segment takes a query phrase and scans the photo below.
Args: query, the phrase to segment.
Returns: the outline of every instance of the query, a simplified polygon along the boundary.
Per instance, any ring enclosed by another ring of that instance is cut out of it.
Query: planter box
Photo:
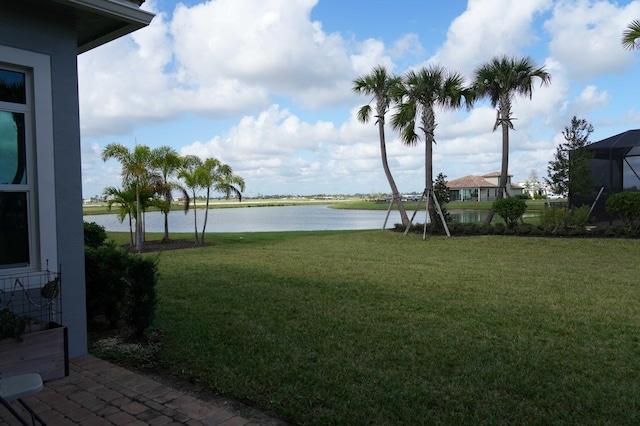
[[[19,342],[14,339],[5,339],[0,342],[0,377],[6,377],[28,373],[39,373],[44,381],[62,378],[69,374],[67,327],[54,323],[48,323],[44,329],[25,333],[23,337],[23,341]]]

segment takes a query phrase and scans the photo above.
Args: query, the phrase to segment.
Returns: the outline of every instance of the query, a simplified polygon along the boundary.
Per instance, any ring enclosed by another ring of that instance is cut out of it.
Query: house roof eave
[[[135,31],[149,25],[155,15],[138,7],[139,1],[135,3],[127,0],[52,0],[57,3],[75,10],[78,36],[78,54],[82,53]]]

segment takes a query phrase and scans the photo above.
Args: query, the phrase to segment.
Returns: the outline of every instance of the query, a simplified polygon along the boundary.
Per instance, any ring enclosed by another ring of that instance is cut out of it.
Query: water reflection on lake
[[[326,205],[304,205],[296,206],[254,207],[209,209],[206,232],[265,232],[288,231],[381,229],[388,211],[374,210],[351,210],[330,208]],[[194,232],[193,210],[185,214],[179,211],[174,211],[169,214],[169,232]],[[83,220],[104,226],[107,231],[120,232],[128,232],[129,227],[127,218],[123,223],[119,222],[115,214],[85,216]],[[454,210],[450,212],[453,222],[473,222],[482,221],[486,215],[487,211]],[[163,232],[164,228],[163,215],[157,211],[145,214],[146,232]],[[392,211],[387,222],[387,229],[401,222],[398,211]],[[201,232],[204,216],[204,210],[197,210],[198,228]],[[425,216],[424,209],[416,215],[414,222],[423,223]]]

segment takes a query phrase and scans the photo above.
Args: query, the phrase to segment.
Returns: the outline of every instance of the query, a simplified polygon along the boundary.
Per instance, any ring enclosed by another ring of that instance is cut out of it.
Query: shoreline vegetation
[[[361,210],[386,210],[390,207],[386,200],[370,200],[355,198],[338,199],[334,198],[320,199],[308,197],[300,197],[298,198],[258,199],[250,199],[240,202],[236,200],[214,200],[209,203],[209,209],[228,208],[244,208],[290,206],[327,204],[330,208]],[[492,202],[455,201],[446,204],[447,210],[491,210]],[[106,204],[83,204],[83,215],[115,214],[117,209],[114,205],[110,210]],[[548,200],[527,200],[527,212],[541,211]],[[184,211],[184,203],[173,201],[171,211]],[[404,205],[408,212],[415,211],[418,202],[405,202]],[[205,209],[205,200],[198,200],[196,207],[200,209]],[[424,211],[425,205],[423,201],[419,208]],[[148,211],[158,211],[154,207]],[[552,202],[560,202],[565,201],[561,199]],[[395,203],[392,210],[397,210]]]

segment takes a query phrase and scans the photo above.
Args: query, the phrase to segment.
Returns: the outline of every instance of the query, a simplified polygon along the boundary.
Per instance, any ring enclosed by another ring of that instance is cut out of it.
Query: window
[[[0,239],[3,243],[0,249],[0,268],[21,267],[28,266],[30,262],[28,213],[28,203],[29,187],[27,183],[26,162],[25,131],[25,115],[27,111],[26,99],[25,74],[0,68]]]
[[[49,56],[7,47],[0,45],[0,275],[49,269],[57,271],[55,201],[51,81]]]

